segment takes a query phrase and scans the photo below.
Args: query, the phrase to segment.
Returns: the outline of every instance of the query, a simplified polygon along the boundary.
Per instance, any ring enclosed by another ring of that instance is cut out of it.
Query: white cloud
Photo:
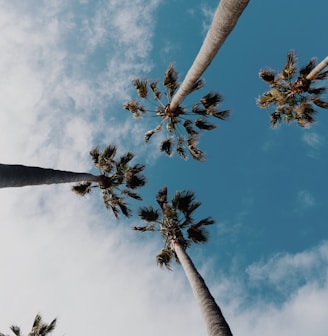
[[[314,196],[308,191],[302,190],[298,192],[297,196],[297,200],[299,204],[300,204],[302,208],[306,208],[313,207],[316,203]]]

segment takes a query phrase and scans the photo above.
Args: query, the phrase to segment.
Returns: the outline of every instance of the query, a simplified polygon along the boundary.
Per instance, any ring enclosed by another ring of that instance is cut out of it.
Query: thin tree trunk
[[[306,79],[311,80],[313,80],[324,68],[328,66],[328,55],[324,60],[319,63],[306,77]]]
[[[228,36],[235,26],[244,9],[245,9],[249,2],[249,0],[221,0],[213,17],[212,23],[200,49],[198,54],[195,59],[185,78],[171,101],[170,106],[171,111],[173,111],[180,105],[183,100],[190,92],[193,85],[200,77],[210,64],[221,46],[222,46]]]
[[[43,168],[37,167],[33,167],[21,165],[14,165],[0,164],[0,188],[17,187],[48,184],[66,183],[75,182],[99,182],[100,177],[91,174],[85,173],[80,173],[65,171]]]
[[[224,317],[220,309],[205,283],[204,279],[201,276],[194,265],[191,259],[188,255],[183,247],[178,243],[174,243],[174,249],[177,256],[183,268],[191,286],[195,297],[198,302],[199,306],[207,327],[208,335],[211,336],[233,336],[229,326]]]

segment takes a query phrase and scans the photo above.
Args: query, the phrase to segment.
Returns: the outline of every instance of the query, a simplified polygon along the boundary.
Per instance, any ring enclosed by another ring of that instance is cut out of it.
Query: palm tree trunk
[[[14,165],[0,164],[0,188],[17,187],[48,184],[66,183],[73,182],[99,182],[100,177],[91,174],[85,173],[80,173],[65,171],[43,168],[37,167],[33,167],[21,165]]]
[[[221,0],[214,15],[211,25],[199,52],[194,61],[186,76],[172,100],[170,104],[170,110],[173,111],[180,105],[183,100],[190,92],[193,85],[200,77],[210,64],[221,46],[222,46],[228,36],[233,29],[242,13],[248,4],[250,0]]]
[[[324,60],[319,63],[306,77],[306,79],[311,80],[313,80],[324,68],[328,66],[328,55]]]
[[[215,300],[211,294],[203,279],[195,267],[192,261],[188,255],[183,247],[179,243],[175,242],[174,247],[175,252],[185,272],[193,291],[195,297],[198,302],[201,311],[206,324],[209,336],[232,336],[232,332],[221,311]]]

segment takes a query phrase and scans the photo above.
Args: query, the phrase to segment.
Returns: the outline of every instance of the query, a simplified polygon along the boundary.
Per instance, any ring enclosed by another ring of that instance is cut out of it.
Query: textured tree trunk
[[[179,260],[185,272],[193,291],[195,297],[198,302],[199,306],[207,327],[208,335],[211,336],[233,336],[229,326],[224,317],[220,309],[201,276],[198,272],[189,256],[187,254],[184,248],[178,243],[174,243],[174,249]]]
[[[221,0],[215,13],[213,18],[212,23],[199,52],[181,85],[171,101],[170,106],[171,111],[173,111],[180,105],[183,100],[190,92],[193,85],[200,77],[207,68],[226,39],[236,24],[243,11],[249,2],[249,0]]]
[[[99,182],[100,177],[91,174],[85,173],[80,173],[65,171],[20,165],[14,165],[0,164],[0,188],[17,187],[48,184],[68,183],[73,182],[82,182],[86,181],[91,182]]]
[[[328,55],[324,60],[319,63],[306,77],[306,79],[311,80],[313,80],[324,68],[328,66]]]

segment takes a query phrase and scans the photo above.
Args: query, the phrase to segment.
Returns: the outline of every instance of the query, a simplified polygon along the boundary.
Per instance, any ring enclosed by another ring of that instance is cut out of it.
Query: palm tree
[[[277,72],[270,69],[264,69],[260,71],[259,76],[263,80],[270,86],[270,90],[266,92],[258,98],[257,102],[260,108],[267,108],[274,104],[276,110],[270,115],[272,127],[276,127],[278,123],[283,121],[287,123],[295,121],[302,127],[306,127],[315,122],[314,114],[316,114],[315,105],[321,108],[328,108],[328,102],[322,100],[322,95],[326,89],[325,87],[313,87],[313,84],[317,81],[328,78],[328,71],[321,72],[328,63],[328,57],[317,66],[316,65],[315,59],[311,59],[307,65],[298,71],[296,64],[296,58],[294,52],[290,51],[288,54],[286,64],[281,72]]]
[[[90,154],[95,165],[101,173],[100,175],[95,175],[87,173],[81,173],[57,170],[52,169],[19,165],[0,164],[0,188],[17,187],[50,184],[80,182],[71,189],[78,194],[83,196],[91,192],[92,188],[98,187],[102,190],[103,198],[106,208],[111,208],[116,218],[118,218],[119,210],[127,217],[131,215],[131,211],[127,206],[125,202],[125,197],[130,197],[141,201],[141,196],[133,191],[144,185],[146,180],[141,173],[146,166],[138,164],[129,167],[129,162],[133,159],[134,154],[130,152],[126,153],[117,160],[114,159],[117,152],[118,147],[109,145],[101,152],[98,147],[93,149]]]
[[[167,199],[167,188],[165,187],[158,191],[156,199],[161,209],[156,209],[151,206],[147,207],[141,207],[139,210],[139,217],[148,223],[143,226],[135,226],[133,229],[140,232],[153,231],[159,231],[164,239],[164,247],[157,256],[157,263],[170,269],[170,264],[173,258],[183,267],[203,316],[210,336],[225,336],[232,335],[230,328],[223,315],[220,309],[201,276],[194,265],[186,250],[192,243],[205,243],[209,237],[205,227],[215,223],[211,216],[196,222],[193,217],[193,212],[202,204],[195,200],[194,192],[188,191],[177,191],[170,203]]]
[[[195,159],[200,161],[204,159],[205,153],[200,150],[197,145],[200,130],[211,130],[216,128],[216,125],[212,124],[206,120],[210,117],[215,117],[224,121],[229,116],[230,110],[218,111],[219,104],[222,100],[222,96],[219,93],[211,92],[201,98],[199,103],[193,105],[191,110],[180,106],[175,111],[170,110],[170,101],[176,90],[179,86],[178,81],[178,75],[171,63],[165,73],[163,83],[165,90],[165,95],[168,101],[167,105],[162,102],[162,94],[158,87],[158,82],[138,79],[134,80],[133,83],[138,93],[139,97],[149,102],[150,108],[147,108],[135,100],[130,101],[125,104],[124,108],[130,111],[134,117],[139,118],[145,115],[151,115],[159,118],[160,122],[157,127],[145,133],[145,142],[149,141],[153,134],[157,133],[164,129],[166,133],[165,139],[161,143],[160,150],[168,155],[172,155],[172,147],[175,146],[176,150],[180,157],[187,159],[185,148],[187,148],[191,156]],[[200,89],[203,85],[203,81],[199,79],[191,89],[191,91]],[[149,99],[149,92],[152,92],[152,100]]]
[[[53,331],[56,325],[56,319],[55,319],[49,324],[45,323],[42,321],[42,317],[38,314],[37,314],[34,321],[31,331],[28,335],[29,336],[45,336]],[[21,331],[19,327],[13,324],[10,328],[15,335],[18,336],[22,336]],[[6,335],[0,332],[0,336],[6,336]]]
[[[193,87],[210,64],[230,33],[233,29],[242,13],[248,4],[250,0],[221,0],[214,15],[210,28],[194,61],[186,76],[172,100],[168,108],[173,112],[179,108],[179,106],[185,97],[191,92]]]

